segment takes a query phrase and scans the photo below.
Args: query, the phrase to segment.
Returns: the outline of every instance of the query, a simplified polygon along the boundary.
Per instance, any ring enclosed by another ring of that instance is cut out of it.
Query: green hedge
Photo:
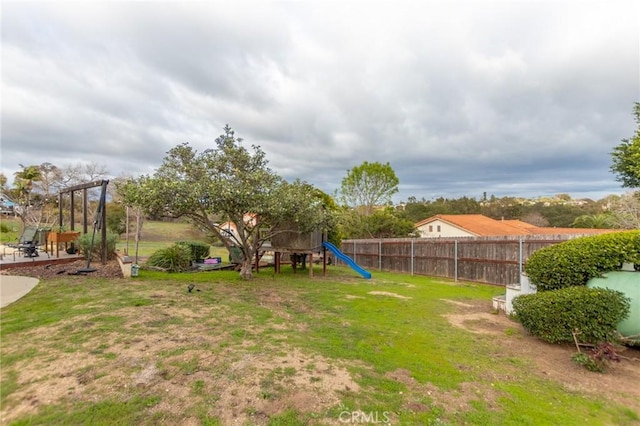
[[[183,245],[189,248],[191,255],[191,260],[195,261],[202,260],[208,257],[210,252],[210,245],[206,243],[199,241],[186,240],[182,241],[179,241],[175,244]]]
[[[590,278],[601,276],[605,272],[618,270],[623,262],[630,262],[640,264],[640,231],[626,231],[579,238],[541,249],[531,255],[524,266],[524,270],[532,284],[536,284],[538,291],[545,291],[563,288],[571,286],[584,286]]]
[[[170,272],[182,272],[190,269],[192,260],[191,255],[191,251],[187,245],[177,243],[169,247],[158,250],[151,255],[146,262],[148,265],[162,268]]]
[[[581,287],[574,286],[563,289],[519,296],[512,300],[516,318],[531,334],[551,343],[568,342],[573,342],[572,331],[577,330],[581,333],[577,336],[580,342],[595,343],[611,341],[616,338],[616,330],[617,324],[628,316],[630,309],[630,299],[625,297],[623,293],[609,289]]]

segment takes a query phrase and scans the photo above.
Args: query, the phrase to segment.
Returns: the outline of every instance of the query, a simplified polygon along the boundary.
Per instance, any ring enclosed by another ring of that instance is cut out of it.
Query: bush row
[[[536,285],[539,291],[547,291],[572,286],[584,286],[590,278],[600,277],[603,273],[619,269],[623,262],[629,262],[640,264],[640,231],[627,231],[579,238],[541,249],[531,255],[523,268],[532,283]]]
[[[513,300],[513,306],[516,318],[531,334],[551,343],[572,342],[573,338],[572,332],[577,331],[579,341],[586,343],[595,343],[611,341],[617,337],[616,330],[617,324],[629,316],[630,306],[630,301],[623,293],[608,289],[573,286],[553,291],[524,295],[517,297]]]

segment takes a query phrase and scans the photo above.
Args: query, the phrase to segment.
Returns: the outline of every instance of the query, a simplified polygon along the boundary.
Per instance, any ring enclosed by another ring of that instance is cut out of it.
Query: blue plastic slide
[[[371,279],[371,273],[367,271],[354,262],[352,259],[340,251],[336,246],[329,242],[323,242],[323,246],[333,252],[338,258],[346,263],[353,269],[365,278],[367,279]]]

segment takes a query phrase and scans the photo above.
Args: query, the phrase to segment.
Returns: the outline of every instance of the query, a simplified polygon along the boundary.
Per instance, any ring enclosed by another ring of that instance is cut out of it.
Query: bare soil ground
[[[77,316],[70,320],[34,329],[23,335],[25,342],[37,342],[39,350],[46,350],[48,357],[20,362],[18,383],[20,388],[10,396],[9,403],[0,409],[0,424],[7,424],[20,417],[35,413],[44,406],[70,400],[98,402],[101,398],[126,399],[132,388],[149,395],[169,395],[147,413],[163,424],[198,425],[201,421],[193,406],[194,394],[206,396],[210,408],[209,415],[218,417],[223,425],[267,424],[269,417],[289,409],[305,412],[322,412],[339,403],[344,392],[357,392],[361,389],[341,361],[329,360],[319,355],[304,353],[283,343],[256,353],[251,336],[257,329],[243,328],[247,335],[240,346],[227,347],[217,354],[212,352],[224,338],[212,332],[211,325],[200,320],[224,308],[213,306],[206,312],[188,309],[188,295],[158,290],[148,296],[164,302],[161,309],[127,308],[117,311],[131,330],[148,329],[149,333],[126,336],[116,333],[103,335],[82,344],[96,349],[72,352],[65,342],[60,342],[60,335],[67,341],[78,327],[90,330],[97,325],[91,315]],[[288,315],[281,307],[286,302],[281,295],[268,291],[261,295],[259,305],[269,307],[277,314]],[[226,312],[219,312],[227,324],[243,324],[244,318]],[[132,286],[130,280],[114,280],[114,285]],[[102,268],[101,276],[108,276],[109,268]],[[43,273],[37,267],[32,272],[36,277]]]
[[[619,363],[612,362],[605,374],[591,372],[573,362],[571,356],[577,351],[575,345],[557,345],[549,344],[527,334],[521,325],[502,314],[488,313],[486,303],[466,303],[446,300],[458,307],[458,312],[446,316],[453,325],[473,332],[500,338],[500,345],[505,358],[512,357],[525,360],[532,360],[535,367],[533,373],[560,383],[569,391],[578,391],[612,400],[640,412],[640,350],[619,345],[617,353],[623,357]]]
[[[79,269],[87,268],[87,261],[79,259],[73,262],[67,263],[57,263],[53,262],[49,264],[33,266],[23,266],[0,271],[0,274],[25,276],[43,279],[59,278],[64,275],[75,275]],[[87,273],[87,275],[92,277],[115,278],[122,278],[123,276],[121,269],[117,260],[113,259],[108,261],[104,266],[100,261],[90,263],[90,268],[97,269],[93,272]]]

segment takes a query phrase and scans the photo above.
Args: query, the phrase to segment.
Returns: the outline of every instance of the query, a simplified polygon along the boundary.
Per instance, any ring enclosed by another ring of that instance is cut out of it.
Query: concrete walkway
[[[5,275],[0,275],[0,307],[5,307],[19,299],[25,295],[35,287],[39,283],[38,279],[30,277]]]

